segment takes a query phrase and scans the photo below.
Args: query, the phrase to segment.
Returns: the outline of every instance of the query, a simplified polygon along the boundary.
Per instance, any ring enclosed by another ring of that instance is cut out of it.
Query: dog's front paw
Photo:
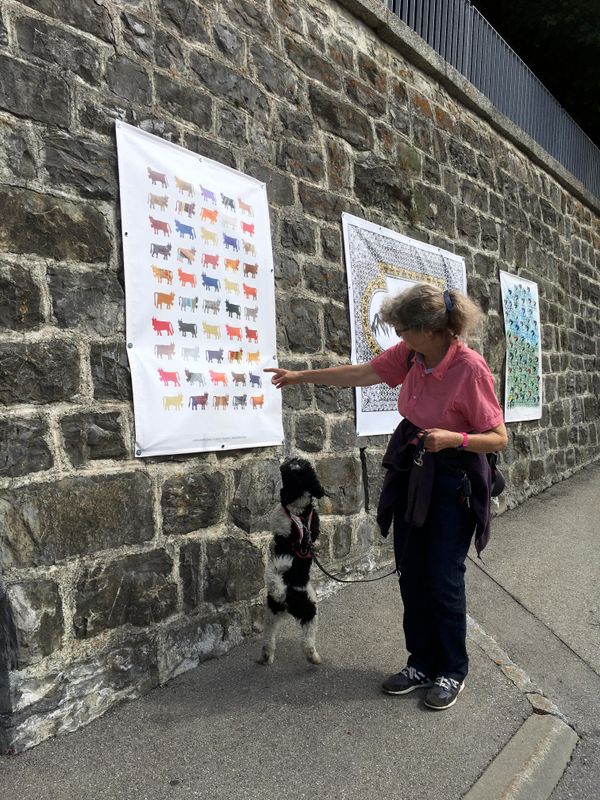
[[[265,665],[269,665],[273,664],[274,658],[274,653],[269,651],[263,650],[260,657],[257,662],[258,664]]]
[[[320,665],[322,663],[322,659],[316,650],[312,650],[307,652],[307,658],[309,662],[316,665]]]

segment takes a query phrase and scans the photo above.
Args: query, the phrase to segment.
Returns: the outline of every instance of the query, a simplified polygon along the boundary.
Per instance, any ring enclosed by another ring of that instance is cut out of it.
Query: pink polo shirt
[[[459,432],[480,433],[495,427],[503,422],[503,415],[494,392],[494,379],[485,360],[480,354],[461,343],[453,342],[442,361],[431,370],[427,370],[420,354],[416,354],[409,370],[408,363],[410,350],[403,340],[372,360],[370,364],[382,380],[391,387],[402,385],[397,403],[400,414],[421,428],[438,428]]]

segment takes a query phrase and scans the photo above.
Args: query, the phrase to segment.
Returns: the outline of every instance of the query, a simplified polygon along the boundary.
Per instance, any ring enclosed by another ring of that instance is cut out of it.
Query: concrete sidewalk
[[[404,665],[399,591],[394,577],[373,584],[347,586],[322,601],[319,649],[325,661],[321,667],[308,666],[301,655],[298,634],[292,623],[283,630],[276,662],[270,669],[255,664],[260,648],[258,640],[248,641],[223,658],[207,662],[139,700],[118,707],[84,729],[46,743],[13,759],[0,759],[2,795],[13,800],[103,800],[163,800],[167,798],[266,799],[330,798],[424,800],[458,800],[464,796],[494,800],[505,788],[508,770],[520,770],[512,797],[548,797],[571,753],[576,737],[558,717],[532,715],[533,704],[564,715],[582,737],[571,764],[552,799],[593,798],[594,775],[587,769],[588,757],[597,755],[597,719],[600,684],[589,627],[570,626],[598,596],[593,595],[593,564],[598,565],[596,546],[600,469],[593,467],[494,521],[493,537],[483,564],[468,563],[471,672],[457,705],[445,712],[431,712],[423,706],[421,693],[395,698],[380,693],[382,677]],[[563,738],[558,755],[535,738],[543,721]],[[547,775],[548,787],[528,782],[531,768]],[[527,759],[527,747],[532,748],[529,764],[516,764],[515,752]],[[591,588],[578,585],[583,574]],[[568,615],[560,598],[568,597]]]

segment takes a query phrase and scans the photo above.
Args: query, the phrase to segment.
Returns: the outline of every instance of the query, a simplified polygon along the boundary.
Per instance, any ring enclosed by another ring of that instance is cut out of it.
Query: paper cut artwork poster
[[[342,222],[349,295],[351,334],[351,363],[365,363],[399,341],[393,329],[381,321],[379,311],[383,300],[419,283],[430,283],[443,289],[448,288],[466,292],[466,272],[464,259],[452,253],[402,235],[396,232],[348,214],[342,214]],[[358,435],[390,434],[399,422],[397,406],[398,389],[391,389],[383,383],[369,387],[357,387],[356,392],[356,427]]]
[[[274,279],[266,186],[255,179],[121,122],[116,123],[125,276],[127,345],[133,386],[137,457],[278,445],[283,441],[281,395],[262,374],[265,366],[276,366]]]
[[[505,409],[505,420],[509,422],[539,419],[542,415],[542,378],[541,335],[538,288],[536,283],[500,270],[500,279],[505,325],[506,348]]]

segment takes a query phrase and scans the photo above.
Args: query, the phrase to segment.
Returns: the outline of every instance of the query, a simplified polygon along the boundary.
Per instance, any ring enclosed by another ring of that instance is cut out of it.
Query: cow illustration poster
[[[505,421],[510,422],[540,419],[542,415],[542,376],[541,335],[538,288],[536,283],[500,270],[500,279],[505,325],[506,350],[505,407]]]
[[[266,366],[276,366],[274,279],[266,185],[248,176],[121,122],[116,123],[125,276],[127,345],[133,385],[137,457],[278,445],[283,441],[281,396],[262,371]]]
[[[348,214],[342,214],[344,246],[349,292],[351,335],[351,363],[365,363],[399,341],[393,329],[380,319],[379,311],[384,298],[395,295],[420,282],[430,283],[443,289],[450,288],[466,292],[466,273],[464,259],[452,253],[402,235],[396,232]],[[386,384],[356,388],[356,429],[358,435],[390,434],[399,422],[397,407],[398,389],[390,389]]]

